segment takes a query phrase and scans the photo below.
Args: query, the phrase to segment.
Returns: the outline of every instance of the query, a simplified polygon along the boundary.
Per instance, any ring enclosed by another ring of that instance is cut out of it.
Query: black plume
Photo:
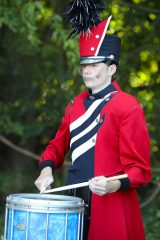
[[[90,30],[90,28],[94,27],[99,23],[101,22],[100,16],[100,12],[104,10],[105,8],[103,1],[99,0],[72,0],[68,5],[66,15],[68,21],[70,22],[73,29],[69,36],[74,35],[84,32],[89,32]]]

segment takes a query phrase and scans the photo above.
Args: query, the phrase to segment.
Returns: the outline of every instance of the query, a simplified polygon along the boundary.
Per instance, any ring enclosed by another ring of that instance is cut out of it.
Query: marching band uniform
[[[42,155],[40,165],[42,169],[47,166],[54,168],[58,168],[63,164],[65,155],[72,140],[71,148],[73,159],[73,165],[70,167],[68,177],[68,184],[72,184],[89,180],[94,176],[104,176],[108,177],[127,172],[130,183],[128,190],[123,190],[103,196],[92,194],[91,215],[91,221],[89,239],[94,240],[100,239],[121,240],[133,240],[137,239],[141,240],[145,239],[143,229],[139,206],[136,193],[136,188],[149,182],[151,174],[149,164],[149,140],[148,133],[142,109],[135,98],[121,90],[116,82],[114,82],[105,89],[106,95],[111,94],[106,101],[103,92],[99,94],[90,94],[86,91],[74,99],[74,103],[68,105],[60,127],[54,139],[51,141]],[[90,107],[86,106],[88,101],[90,105]],[[88,131],[91,126],[93,126],[92,130]]]
[[[50,141],[46,149],[41,156],[40,163],[40,169],[50,166],[53,169],[57,169],[63,165],[66,152],[70,149],[72,160],[72,165],[69,169],[67,183],[72,184],[87,181],[95,176],[103,176],[108,177],[126,173],[129,177],[121,181],[121,187],[117,192],[105,194],[104,196],[99,196],[93,193],[91,195],[91,218],[88,239],[93,240],[101,239],[102,240],[144,240],[145,238],[140,210],[136,190],[139,187],[149,182],[151,177],[150,162],[150,154],[149,137],[143,111],[138,101],[132,96],[122,91],[115,80],[110,85],[98,93],[94,94],[89,90],[82,93],[74,98],[72,102],[67,105],[61,124],[54,139]],[[110,63],[118,63],[120,46],[120,39],[114,35],[105,34],[111,17],[90,28],[90,34],[83,32],[80,36],[80,64],[86,64],[111,61]]]

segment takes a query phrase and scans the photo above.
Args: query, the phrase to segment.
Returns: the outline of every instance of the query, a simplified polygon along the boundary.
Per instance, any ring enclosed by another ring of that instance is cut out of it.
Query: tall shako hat
[[[68,5],[66,15],[73,28],[73,30],[69,36],[80,34],[79,40],[80,60],[80,64],[89,64],[101,62],[105,62],[109,64],[113,61],[117,63],[119,62],[119,57],[121,42],[120,38],[113,34],[106,34],[111,18],[111,16],[103,21],[100,18],[100,12],[105,9],[104,4],[101,0],[72,0]]]

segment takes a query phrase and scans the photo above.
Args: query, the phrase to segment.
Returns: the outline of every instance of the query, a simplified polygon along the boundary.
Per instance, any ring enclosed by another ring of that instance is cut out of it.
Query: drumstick
[[[76,184],[69,185],[56,188],[44,191],[43,193],[49,193],[62,191],[72,189],[84,187],[89,185],[89,184],[88,180],[87,182],[84,182]],[[117,180],[125,178],[129,177],[128,176],[127,174],[121,174],[123,175],[119,175],[111,177],[106,178],[107,180],[108,181]]]

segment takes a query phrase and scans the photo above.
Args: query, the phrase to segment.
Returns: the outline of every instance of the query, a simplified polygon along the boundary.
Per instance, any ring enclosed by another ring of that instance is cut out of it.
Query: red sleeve
[[[69,124],[69,119],[71,104],[68,104],[65,111],[65,115],[63,116],[61,124],[54,138],[50,141],[45,150],[42,154],[40,160],[40,169],[42,169],[47,166],[50,166],[54,168],[59,168],[64,162],[64,158],[69,148],[70,137]]]
[[[128,177],[130,181],[130,186],[133,187],[138,187],[149,182],[151,177],[150,160],[150,144],[148,131],[145,120],[143,111],[140,105],[137,103],[128,109],[123,115],[120,126],[120,159],[123,169],[124,172],[128,174]]]

